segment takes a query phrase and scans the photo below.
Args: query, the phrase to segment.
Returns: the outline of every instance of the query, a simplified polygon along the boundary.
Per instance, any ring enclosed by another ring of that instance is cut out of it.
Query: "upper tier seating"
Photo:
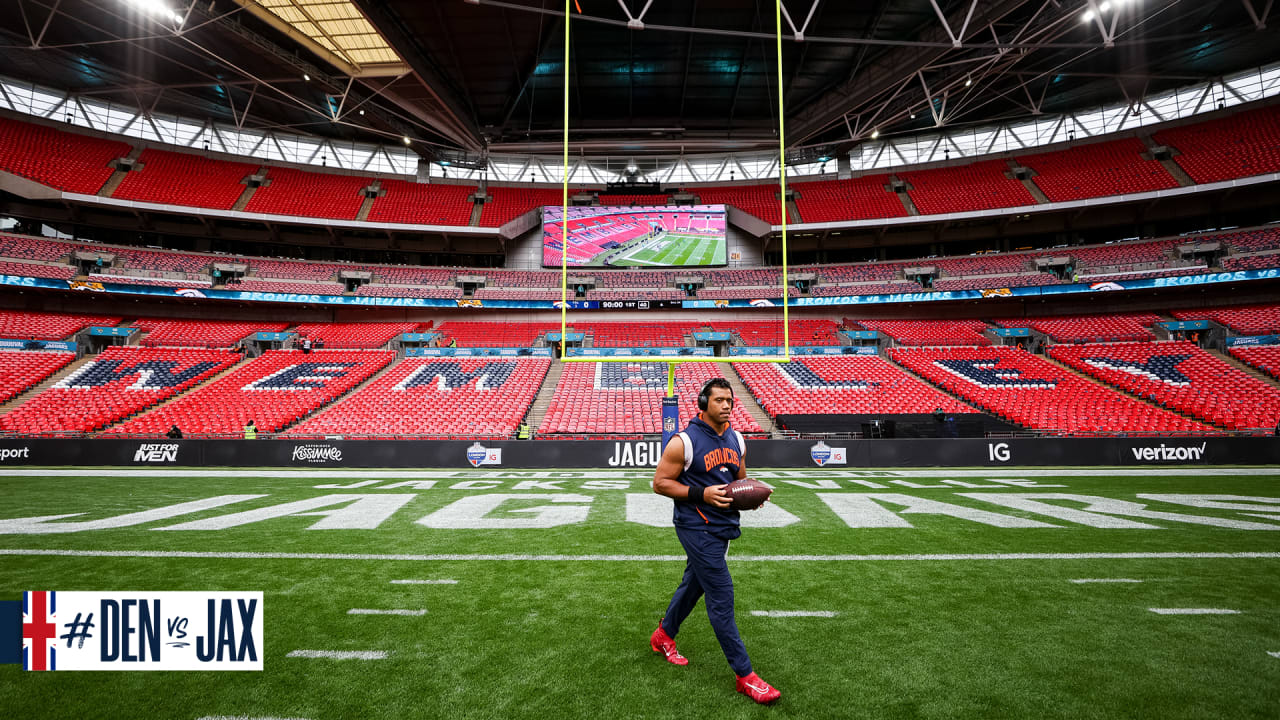
[[[444,286],[451,286],[454,275],[459,272],[451,269],[392,266],[374,266],[368,269],[374,274],[374,282],[386,284]]]
[[[165,252],[122,247],[109,249],[116,255],[117,266],[128,269],[173,272],[203,273],[215,259],[213,256],[175,252]],[[99,251],[98,247],[86,246],[78,249],[92,252]]]
[[[75,360],[75,354],[67,352],[31,351],[7,351],[0,351],[0,403],[6,402],[44,380]]]
[[[1280,266],[1280,253],[1270,253],[1268,254],[1256,255],[1241,257],[1229,257],[1222,260],[1221,265],[1224,270],[1243,270],[1271,268]]]
[[[403,285],[364,285],[357,288],[354,294],[358,296],[385,297],[402,297],[452,299],[459,299],[463,297],[463,289],[456,287],[415,287]]]
[[[131,147],[124,142],[102,139],[0,117],[0,170],[7,171],[64,191],[92,195],[97,193],[111,176],[114,170],[110,163],[129,154]]]
[[[737,333],[745,346],[770,346],[781,347],[784,343],[784,329],[781,316],[771,320],[743,321],[727,321],[712,319],[705,324],[716,331]],[[801,319],[790,317],[789,337],[791,346],[832,346],[842,344],[836,333],[839,327],[834,321],[823,319]]]
[[[1017,206],[1036,205],[1037,201],[1021,182],[1010,177],[1010,168],[1004,159],[973,162],[963,165],[902,173],[898,176],[912,187],[907,192],[921,214],[936,214],[974,211]]]
[[[1078,370],[1173,410],[1200,418],[1231,430],[1263,429],[1270,430],[1280,422],[1280,389],[1249,375],[1187,341],[1056,346],[1048,349],[1052,357]]]
[[[670,196],[663,194],[618,194],[598,193],[598,200],[600,206],[658,206],[667,205]]]
[[[1181,239],[1183,243],[1190,242],[1196,239],[1216,241],[1222,242],[1242,252],[1247,252],[1280,249],[1280,227],[1270,226],[1251,230]]]
[[[825,282],[853,282],[892,281],[899,277],[899,273],[903,268],[917,263],[885,262],[887,263],[873,262],[851,265],[817,266],[811,268]],[[810,268],[796,268],[800,270]]]
[[[1234,347],[1230,348],[1230,354],[1237,359],[1275,378],[1280,379],[1280,345],[1270,345],[1268,346],[1254,346]]]
[[[995,319],[995,324],[1005,328],[1028,327],[1045,334],[1055,341],[1069,343],[1116,341],[1145,341],[1156,340],[1149,327],[1161,319],[1155,313],[1139,312],[1130,312],[1101,315],[1049,316]]]
[[[811,287],[810,292],[811,296],[846,296],[907,293],[921,292],[923,288],[916,282],[909,282],[901,281],[894,283],[868,283],[849,285],[820,285]]]
[[[293,428],[287,434],[293,436],[337,434],[393,436],[406,434],[443,436],[458,435],[462,439],[511,438],[529,409],[550,367],[550,359],[485,358],[406,358],[380,378],[358,392]]]
[[[255,332],[283,332],[289,323],[277,322],[163,319],[144,318],[133,321],[132,326],[146,333],[140,345],[151,347],[191,347],[228,348]]]
[[[1140,154],[1147,152],[1146,147],[1138,137],[1072,147],[1054,152],[1023,156],[1017,158],[1021,164],[1036,171],[1033,181],[1053,203],[1113,195],[1150,191],[1177,187],[1178,183],[1156,159],[1144,160]]]
[[[1207,319],[1228,327],[1241,335],[1259,335],[1280,333],[1280,305],[1270,304],[1257,304],[1201,310],[1179,310],[1171,313],[1177,320],[1192,320]]]
[[[931,265],[949,276],[977,276],[1035,272],[1034,258],[1038,255],[1031,253],[989,253],[975,256],[932,258],[920,261],[918,265]]]
[[[1107,267],[1145,263],[1158,263],[1169,259],[1169,253],[1173,247],[1184,242],[1177,239],[1134,242],[1119,242],[1105,245],[1064,249],[1056,254],[1073,256],[1080,265],[1091,267]]]
[[[525,213],[543,206],[561,206],[563,198],[562,189],[489,186],[488,191],[490,198],[483,206],[479,224],[483,227],[499,227]],[[570,194],[577,192],[571,189]]]
[[[91,325],[116,326],[122,318],[114,316],[84,315],[23,311],[0,311],[0,338],[51,340],[62,340]]]
[[[753,185],[700,187],[689,190],[699,197],[701,205],[732,205],[772,225],[781,225],[782,219],[777,184],[766,185],[757,184]],[[795,218],[789,216],[788,222],[798,222]]]
[[[92,273],[86,277],[92,281],[110,283],[181,288],[188,287],[210,287],[213,283],[209,278],[197,279],[182,279],[159,276],[154,277],[134,275],[122,273]]]
[[[860,325],[868,330],[878,331],[893,338],[903,345],[920,346],[963,345],[991,345],[990,340],[981,333],[988,327],[981,320],[852,320],[845,318],[845,325],[849,327]]]
[[[306,354],[293,350],[271,350],[216,381],[150,412],[111,429],[110,433],[162,434],[175,423],[189,436],[205,434],[240,434],[248,421],[252,419],[260,432],[275,432],[302,419],[348,391],[392,362],[395,353],[388,351],[360,351],[323,349]]]
[[[300,324],[294,329],[300,338],[310,338],[314,341],[320,339],[326,348],[379,348],[403,333],[417,332],[421,325],[416,322],[364,322],[360,323],[326,323]]]
[[[946,413],[974,413],[973,409],[904,372],[878,356],[818,356],[797,358],[788,363],[736,363],[734,367],[752,394],[771,418],[781,414],[885,414],[929,413],[940,406]]]
[[[877,174],[845,180],[825,180],[789,183],[789,188],[797,192],[796,205],[804,223],[836,222],[854,219],[871,219],[907,216],[907,210],[896,194],[885,187],[889,184],[889,175]]]
[[[143,169],[127,173],[113,194],[115,198],[156,203],[230,210],[247,187],[242,181],[258,169],[258,165],[205,158],[195,154],[171,152],[149,148],[143,151],[139,159]]]
[[[1090,382],[1019,348],[1001,347],[894,348],[889,351],[893,360],[945,389],[1002,418],[1026,427],[1071,435],[1099,432],[1160,433],[1213,432],[1214,428],[1134,399],[1096,383]]]
[[[358,213],[364,200],[362,189],[370,185],[370,180],[362,177],[303,171],[290,168],[274,167],[267,172],[271,184],[257,188],[245,208],[245,212],[354,220]]]
[[[77,274],[75,269],[69,265],[51,265],[40,263],[33,263],[0,261],[0,274],[30,277],[36,277],[56,279],[71,279]]]
[[[69,244],[36,237],[0,233],[0,257],[41,261],[59,261],[70,254],[75,247]]]
[[[255,271],[255,278],[321,281],[336,279],[337,273],[343,270],[372,270],[366,266],[350,265],[340,265],[329,263],[311,262],[296,260],[285,260],[258,258],[251,258],[249,262],[251,269]]]
[[[148,348],[113,346],[105,349],[98,357],[4,415],[0,417],[0,429],[10,432],[87,432],[102,428],[185,390],[239,361],[242,356],[228,351]],[[170,426],[166,425],[152,432],[164,433]],[[219,410],[215,404],[207,410],[215,414]]]
[[[476,270],[474,274],[486,276],[487,287],[533,288],[538,289],[559,289],[561,282],[560,272],[499,270],[486,268],[482,270]]]
[[[566,363],[549,408],[538,430],[538,434],[567,433],[620,433],[629,434],[661,432],[661,400],[666,395],[667,364],[659,362],[632,363]],[[679,427],[683,428],[698,411],[695,399],[708,379],[722,376],[714,363],[684,363],[677,366],[675,379],[680,408]],[[762,431],[742,404],[734,405],[730,421],[732,428],[744,433]]]
[[[444,347],[450,345],[450,340],[456,339],[458,347],[532,347],[537,340],[549,332],[559,332],[561,328],[560,323],[538,322],[504,323],[497,322],[446,321],[434,329],[441,335],[438,341],[439,346]]]
[[[1173,147],[1181,152],[1173,158],[1197,183],[1207,183],[1280,171],[1280,106],[1274,105],[1258,108],[1215,120],[1159,131],[1153,136],[1157,143]]]
[[[475,186],[415,183],[402,180],[382,180],[381,186],[386,193],[375,199],[367,218],[369,222],[462,226],[469,225],[474,203],[467,198],[478,190]]]

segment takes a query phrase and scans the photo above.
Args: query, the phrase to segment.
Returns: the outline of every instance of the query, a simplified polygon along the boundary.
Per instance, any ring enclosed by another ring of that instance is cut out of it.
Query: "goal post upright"
[[[570,55],[570,30],[572,14],[570,0],[565,0],[564,13],[562,183],[561,250],[561,296],[560,361],[568,363],[634,363],[638,362],[665,363],[667,367],[667,397],[674,397],[676,369],[678,365],[688,363],[780,363],[792,361],[789,327],[789,296],[785,142],[784,90],[782,54],[782,13],[781,0],[775,0],[775,27],[778,106],[779,166],[779,203],[781,211],[782,299],[783,339],[782,354],[769,356],[709,357],[703,356],[676,358],[657,356],[570,356],[568,345],[567,318],[568,303],[567,278],[569,185]]]

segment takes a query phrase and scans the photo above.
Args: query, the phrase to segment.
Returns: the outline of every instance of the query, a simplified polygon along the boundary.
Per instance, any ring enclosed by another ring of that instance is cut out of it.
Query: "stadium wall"
[[[481,444],[464,441],[315,440],[192,440],[170,441],[114,439],[19,439],[0,439],[0,466],[84,466],[440,468],[532,469],[653,467],[659,455],[659,441],[498,441]],[[1125,466],[1176,465],[1280,465],[1280,437],[1248,438],[1084,438],[832,440],[835,446],[812,440],[763,440],[750,442],[751,467],[864,470],[899,467]]]

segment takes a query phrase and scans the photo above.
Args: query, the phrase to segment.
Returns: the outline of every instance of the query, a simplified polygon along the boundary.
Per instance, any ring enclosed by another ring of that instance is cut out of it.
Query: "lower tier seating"
[[[629,434],[661,432],[661,400],[666,394],[667,364],[658,362],[631,363],[567,363],[551,401],[551,405],[538,430],[539,434],[574,433],[614,433]],[[680,364],[676,371],[676,393],[679,398],[681,428],[697,413],[696,399],[706,380],[722,376],[717,365],[709,362]],[[740,432],[760,432],[761,428],[740,403],[734,406],[730,422],[732,427]]]
[[[1257,346],[1233,347],[1229,353],[1238,360],[1247,364],[1275,378],[1280,379],[1280,346],[1272,345],[1268,346]]]
[[[899,348],[890,349],[892,359],[912,371],[981,408],[1006,420],[1026,427],[1068,435],[1102,432],[1159,433],[1214,432],[1214,428],[1127,396],[1100,384],[1088,381],[1019,348],[1000,346],[996,347]]]
[[[298,421],[337,398],[389,364],[395,357],[391,351],[358,351],[325,349],[306,354],[292,350],[271,350],[217,381],[151,412],[111,429],[110,433],[163,433],[175,423],[187,434],[239,434],[250,419],[261,432],[275,432]]]
[[[92,325],[107,326],[116,326],[122,318],[114,316],[88,315],[24,311],[0,311],[0,338],[55,340],[65,339],[84,328]]]
[[[417,332],[421,324],[414,322],[383,322],[381,323],[315,323],[298,325],[295,331],[302,338],[309,338],[313,341],[322,340],[324,348],[378,348],[403,333]]]
[[[1207,319],[1223,325],[1243,335],[1259,335],[1280,333],[1280,305],[1272,304],[1256,304],[1198,310],[1173,311],[1172,315],[1179,320],[1192,320]]]
[[[1052,357],[1076,369],[1170,409],[1197,417],[1230,430],[1271,429],[1280,421],[1280,389],[1249,375],[1188,341],[1053,346],[1048,350]]]
[[[10,432],[88,432],[107,426],[179,393],[238,362],[242,356],[226,351],[143,348],[130,346],[112,346],[103,351],[98,357],[20,405],[0,418],[0,429]],[[152,432],[163,433],[169,428],[168,424]],[[215,403],[208,411],[215,414],[218,410]]]
[[[254,332],[281,332],[289,326],[286,322],[254,322],[156,319],[142,318],[131,325],[147,333],[141,341],[142,346],[169,346],[226,348],[232,346]]]
[[[66,352],[28,351],[0,351],[0,403],[6,402],[44,380],[74,360],[76,355]]]
[[[1156,339],[1149,327],[1161,319],[1154,313],[1136,312],[1101,315],[1049,316],[998,319],[994,321],[997,325],[1007,328],[1028,327],[1045,334],[1055,341],[1071,343],[1114,341],[1139,341]]]
[[[903,345],[922,346],[965,345],[990,345],[991,341],[982,334],[987,327],[981,320],[852,320],[846,319],[845,324],[850,327],[860,325],[868,330],[878,331],[893,338]]]
[[[481,358],[406,358],[377,380],[358,392],[290,430],[289,435],[300,436],[333,434],[352,435],[462,435],[467,437],[508,438],[513,436],[536,396],[550,366],[550,359]]]
[[[862,356],[802,357],[787,363],[736,363],[734,367],[752,394],[771,418],[781,414],[888,414],[929,413],[940,407],[946,413],[971,413],[975,410],[905,372],[878,356]]]

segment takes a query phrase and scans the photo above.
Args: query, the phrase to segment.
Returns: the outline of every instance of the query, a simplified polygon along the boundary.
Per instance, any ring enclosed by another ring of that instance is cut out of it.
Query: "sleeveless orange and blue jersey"
[[[694,417],[678,436],[684,447],[684,470],[677,480],[691,487],[708,487],[730,483],[736,479],[745,457],[745,441],[741,433],[728,427],[722,435],[698,417]],[[708,504],[681,500],[674,503],[674,524],[679,527],[708,530],[727,539],[739,537],[739,511],[728,508],[717,508]]]

